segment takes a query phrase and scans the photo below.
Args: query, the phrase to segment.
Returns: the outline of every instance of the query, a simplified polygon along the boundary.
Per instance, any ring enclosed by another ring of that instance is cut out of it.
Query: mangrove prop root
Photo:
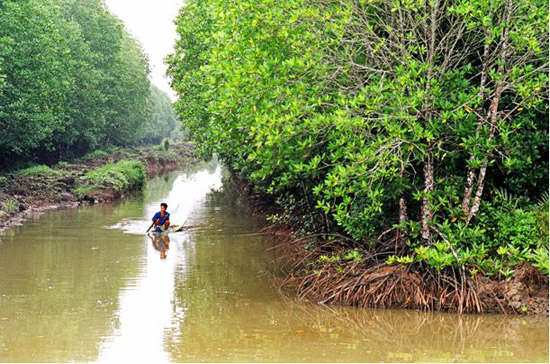
[[[351,262],[344,270],[337,271],[329,264],[313,272],[306,271],[303,265],[294,265],[295,270],[285,278],[284,283],[297,289],[299,297],[308,298],[322,304],[334,304],[386,308],[390,307],[416,309],[429,311],[434,309],[469,313],[493,312],[514,313],[519,312],[511,303],[500,285],[493,282],[493,286],[481,283],[476,276],[470,277],[458,271],[448,274],[420,271],[404,265],[389,266],[385,265],[377,265],[370,267],[361,267],[355,262]],[[530,271],[519,278],[530,282],[541,277],[533,278]],[[308,261],[320,251],[308,253],[306,258],[301,257],[300,262]]]

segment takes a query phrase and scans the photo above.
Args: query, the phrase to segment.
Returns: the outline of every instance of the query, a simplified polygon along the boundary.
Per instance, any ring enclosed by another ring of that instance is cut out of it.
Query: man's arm
[[[156,224],[158,224],[158,219],[154,220],[153,222],[147,230],[146,232],[148,233],[151,228]]]

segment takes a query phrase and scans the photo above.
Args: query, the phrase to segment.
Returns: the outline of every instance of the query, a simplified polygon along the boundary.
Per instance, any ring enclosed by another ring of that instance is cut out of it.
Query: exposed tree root
[[[322,304],[350,305],[359,307],[402,308],[431,311],[435,310],[452,311],[460,313],[482,313],[487,312],[548,314],[548,278],[529,265],[524,266],[516,273],[516,278],[510,281],[499,281],[477,276],[469,276],[460,270],[436,272],[426,267],[410,265],[387,265],[376,261],[375,254],[360,261],[355,261],[319,264],[312,264],[320,255],[335,249],[334,243],[315,244],[315,248],[308,250],[294,240],[288,238],[276,247],[285,259],[287,276],[280,284],[284,287],[290,287],[297,291],[300,298],[306,298]]]

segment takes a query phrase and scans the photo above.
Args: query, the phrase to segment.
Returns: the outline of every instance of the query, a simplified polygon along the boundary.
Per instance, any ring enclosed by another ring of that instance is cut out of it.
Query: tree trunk
[[[478,185],[474,200],[472,207],[468,216],[467,223],[469,224],[470,222],[475,216],[480,207],[481,199],[484,187],[484,181],[486,174],[487,168],[492,151],[488,151],[487,155],[485,157],[482,165],[479,172],[477,182]],[[497,88],[493,99],[491,104],[489,113],[491,117],[489,134],[488,141],[491,141],[494,135],[494,130],[496,125],[498,113],[498,108],[503,88],[503,84],[500,80],[497,84]]]
[[[397,255],[399,250],[406,245],[408,234],[407,230],[402,226],[408,221],[407,208],[407,204],[403,194],[401,195],[399,201],[399,223],[401,227],[397,232],[396,241],[395,252]]]
[[[470,210],[470,200],[473,189],[475,172],[473,167],[469,167],[466,176],[466,184],[462,203],[462,207],[465,217],[469,216]],[[487,27],[485,34],[484,45],[483,60],[480,84],[480,90],[478,94],[483,103],[483,99],[487,78],[489,45],[486,41],[490,35],[490,27]],[[482,112],[479,113],[478,121],[475,132],[475,135],[477,135],[481,129],[482,125],[486,122],[486,119],[482,116]],[[476,156],[473,153],[470,158],[470,162],[474,160]]]
[[[401,228],[397,230],[396,239],[395,253],[398,254],[398,250],[405,246],[408,238],[408,232],[406,228],[404,228],[404,224],[408,221],[407,209],[407,205],[404,193],[402,192],[399,199],[399,224]],[[403,180],[405,175],[404,168],[404,163],[402,160],[401,164],[400,175],[401,180]]]
[[[467,219],[467,224],[469,224],[475,216],[479,209],[481,203],[481,199],[484,188],[484,181],[490,156],[492,155],[492,150],[488,150],[478,175],[478,185],[473,204]],[[504,82],[502,78],[497,81],[495,93],[491,102],[489,109],[488,117],[490,117],[490,126],[488,138],[488,141],[491,141],[493,137],[498,117],[498,110],[500,101],[504,86]],[[501,38],[501,48],[499,56],[500,61],[497,72],[504,77],[504,66],[507,54],[508,39],[509,33],[509,24],[512,8],[512,0],[506,0],[506,10],[505,21],[508,25],[505,29]]]
[[[431,221],[433,217],[433,213],[431,209],[431,202],[432,194],[434,186],[434,172],[432,151],[430,146],[428,151],[428,155],[424,167],[424,180],[425,184],[424,189],[424,194],[422,202],[421,212],[422,226],[421,233],[422,241],[426,244],[432,244],[432,237],[430,225]]]
[[[424,177],[424,192],[421,210],[421,219],[422,223],[421,234],[422,240],[424,244],[432,244],[432,236],[430,224],[433,217],[431,202],[434,185],[434,172],[432,142],[428,142],[427,157],[425,162],[423,171]],[[430,38],[428,60],[429,67],[427,76],[426,91],[429,98],[429,103],[425,111],[427,123],[431,124],[433,116],[432,98],[430,96],[431,80],[434,76],[435,49],[436,45],[438,15],[439,7],[439,0],[433,0],[433,2],[429,2],[430,6]]]

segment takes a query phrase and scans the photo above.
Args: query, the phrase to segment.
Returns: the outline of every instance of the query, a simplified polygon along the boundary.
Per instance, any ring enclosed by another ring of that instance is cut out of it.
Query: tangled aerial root
[[[402,308],[425,310],[440,310],[467,313],[497,312],[504,313],[531,313],[548,314],[548,278],[531,266],[525,266],[516,271],[516,278],[510,281],[500,281],[479,276],[466,275],[461,269],[442,272],[435,272],[428,267],[416,265],[388,265],[371,260],[330,263],[307,266],[323,253],[323,244],[310,251],[298,248],[295,244],[291,245],[287,242],[278,246],[283,248],[283,257],[295,259],[286,270],[286,277],[280,286],[293,288],[301,298],[305,298],[324,304],[350,305],[359,307]]]
[[[296,287],[301,298],[307,297],[321,303],[326,303],[367,307],[380,307],[385,308],[394,307],[427,310],[455,310],[459,312],[483,312],[484,304],[478,297],[475,280],[469,280],[464,284],[453,282],[447,277],[448,283],[443,282],[444,277],[438,282],[428,275],[422,276],[417,272],[411,271],[409,266],[400,265],[394,266],[377,266],[361,270],[355,267],[344,273],[330,270],[323,271],[304,275],[292,274],[287,277],[284,284]]]

